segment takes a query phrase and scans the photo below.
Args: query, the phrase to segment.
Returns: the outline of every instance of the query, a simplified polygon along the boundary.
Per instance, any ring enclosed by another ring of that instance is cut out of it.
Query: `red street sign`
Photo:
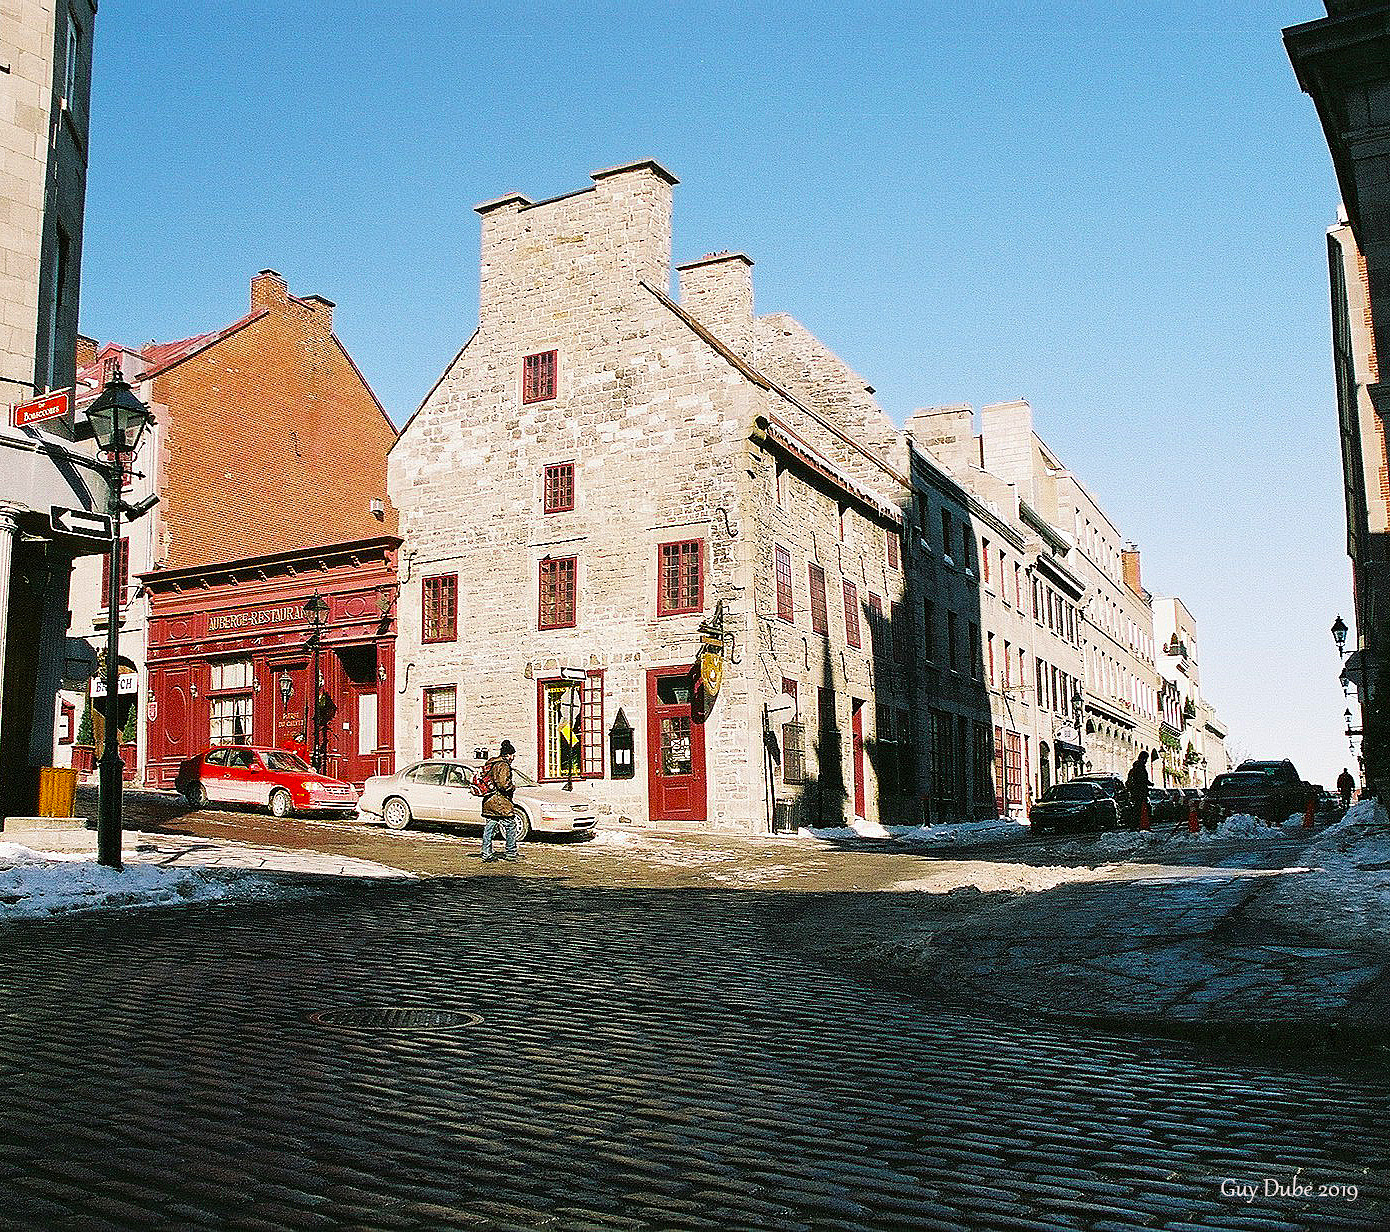
[[[34,423],[65,416],[69,407],[69,396],[66,390],[48,394],[42,398],[27,403],[15,405],[11,411],[11,424],[16,427],[22,427]]]

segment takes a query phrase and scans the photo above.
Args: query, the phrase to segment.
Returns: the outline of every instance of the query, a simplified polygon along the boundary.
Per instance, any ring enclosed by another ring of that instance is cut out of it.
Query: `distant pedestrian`
[[[1148,758],[1145,753],[1140,753],[1130,769],[1126,779],[1126,787],[1136,824],[1142,824],[1144,811],[1147,807],[1150,782],[1147,766]]]
[[[1356,786],[1355,781],[1349,770],[1345,767],[1337,779],[1337,786],[1340,796],[1342,810],[1347,810],[1350,806],[1351,798]]]
[[[493,841],[496,830],[501,825],[505,836],[505,860],[515,861],[518,857],[516,815],[513,800],[515,785],[511,767],[516,751],[511,741],[504,739],[499,747],[499,756],[490,760],[483,771],[491,778],[493,789],[485,798],[482,807],[484,826],[482,842],[482,858],[484,862],[493,862],[500,858],[493,854]]]

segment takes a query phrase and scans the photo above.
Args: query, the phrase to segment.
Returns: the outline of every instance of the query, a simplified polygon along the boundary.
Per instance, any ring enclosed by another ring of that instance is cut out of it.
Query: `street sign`
[[[119,697],[138,695],[138,676],[133,672],[124,671],[118,676],[117,691]],[[100,675],[91,680],[90,695],[93,699],[99,699],[107,697],[107,687],[106,682]]]
[[[10,415],[12,426],[21,427],[47,420],[66,416],[69,408],[69,393],[65,390],[49,394],[41,398],[25,403],[13,406]]]
[[[51,506],[51,525],[56,532],[94,539],[110,539],[112,532],[110,516],[83,510],[74,510],[56,506]]]

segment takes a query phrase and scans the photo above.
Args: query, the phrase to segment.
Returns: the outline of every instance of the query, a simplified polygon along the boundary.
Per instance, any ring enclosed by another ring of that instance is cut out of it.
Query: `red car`
[[[209,804],[252,804],[267,807],[276,818],[284,818],[297,811],[355,811],[359,792],[348,783],[317,773],[292,751],[241,746],[218,746],[182,763],[174,784],[194,808]]]

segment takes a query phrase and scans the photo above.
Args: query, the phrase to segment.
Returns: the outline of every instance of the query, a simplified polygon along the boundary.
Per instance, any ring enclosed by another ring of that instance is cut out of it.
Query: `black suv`
[[[1279,761],[1245,760],[1232,772],[1218,776],[1207,792],[1203,807],[1203,821],[1212,829],[1228,816],[1247,813],[1276,826],[1289,817],[1304,812],[1311,788],[1301,778],[1290,760]]]
[[[1114,775],[1094,773],[1082,775],[1068,781],[1095,784],[1110,798],[1115,801],[1121,825],[1132,825],[1129,795],[1124,780]]]

